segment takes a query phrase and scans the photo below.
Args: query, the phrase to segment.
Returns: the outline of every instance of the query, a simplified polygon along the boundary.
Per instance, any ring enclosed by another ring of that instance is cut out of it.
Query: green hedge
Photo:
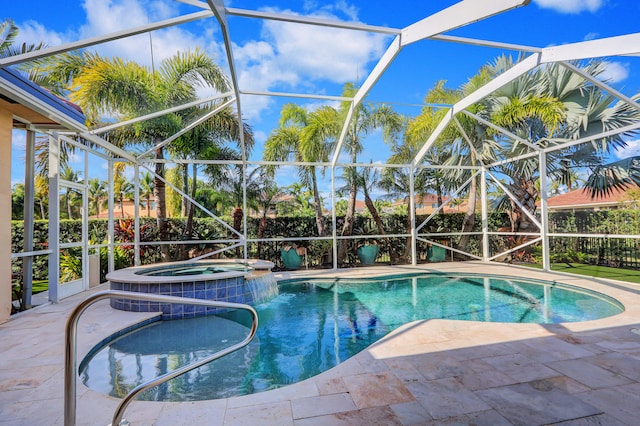
[[[317,236],[315,217],[278,217],[268,219],[262,238],[276,238],[280,240],[295,237]],[[235,239],[233,232],[213,218],[194,218],[192,240],[212,240]],[[426,226],[421,229],[421,233],[456,231],[461,229],[464,217],[463,213],[436,215]],[[253,243],[248,246],[248,256],[271,260],[279,265],[279,250],[282,243],[278,242]],[[331,258],[331,243],[327,241],[316,241],[307,243],[309,250],[309,261],[312,266],[327,264]],[[91,219],[88,223],[89,244],[98,244],[107,242],[107,219]],[[81,221],[60,220],[60,242],[79,242],[81,233]],[[392,254],[401,255],[406,248],[406,238],[390,238],[380,242],[381,248],[381,259],[391,260]],[[382,215],[386,234],[403,234],[407,232],[407,215]],[[176,244],[168,246],[170,259],[183,259],[189,257],[189,252],[213,248],[209,244]],[[115,220],[115,241],[119,243],[134,242],[133,220]],[[156,220],[152,218],[140,218],[140,228],[141,242],[159,241]],[[48,221],[35,221],[34,226],[34,250],[48,249]],[[169,218],[167,222],[170,241],[185,241],[186,218]],[[374,222],[369,216],[356,215],[353,235],[369,235],[379,233]],[[141,249],[141,263],[146,264],[162,261],[161,246],[143,245]],[[134,253],[132,244],[124,244],[116,254],[116,267],[125,267],[133,264]],[[13,221],[12,226],[12,252],[18,253],[23,251],[23,221]],[[47,279],[47,256],[39,256],[34,259],[34,279]],[[253,239],[258,237],[260,218],[248,217],[247,222],[248,238]],[[491,214],[490,219],[490,228],[494,230],[508,223],[508,217],[503,214]],[[350,243],[354,249],[348,252],[346,263],[355,263],[355,247],[359,242],[355,240]],[[101,250],[103,279],[107,266],[107,251]],[[20,274],[22,261],[16,258],[13,262],[14,273]],[[243,253],[239,249],[225,256],[242,257]],[[331,217],[324,217],[326,230],[331,228]],[[481,230],[481,221],[478,214],[474,230]],[[337,218],[338,232],[342,229],[343,217]],[[417,216],[416,223],[421,224],[428,216]],[[231,223],[231,218],[225,218],[225,223]]]

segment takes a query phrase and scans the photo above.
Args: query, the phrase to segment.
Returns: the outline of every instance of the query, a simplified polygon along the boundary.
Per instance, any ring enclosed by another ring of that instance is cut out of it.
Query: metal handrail
[[[108,290],[93,294],[82,302],[72,311],[65,328],[65,379],[64,402],[64,426],[74,426],[76,422],[76,377],[77,361],[76,357],[77,343],[77,324],[81,315],[91,305],[101,300],[115,297],[133,300],[139,300],[196,305],[247,310],[251,314],[252,322],[249,334],[243,341],[215,353],[199,361],[186,365],[140,385],[129,392],[116,408],[111,425],[120,425],[125,410],[129,404],[140,392],[161,384],[212,361],[227,355],[249,344],[255,335],[258,327],[258,318],[257,313],[253,307],[243,304],[170,296],[112,290]]]

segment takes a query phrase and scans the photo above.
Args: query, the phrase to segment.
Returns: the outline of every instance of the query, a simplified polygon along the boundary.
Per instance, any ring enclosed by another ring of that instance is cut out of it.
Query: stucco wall
[[[10,317],[11,309],[11,155],[12,133],[12,114],[8,111],[0,108],[0,198],[3,202],[0,205],[0,323],[5,322]]]

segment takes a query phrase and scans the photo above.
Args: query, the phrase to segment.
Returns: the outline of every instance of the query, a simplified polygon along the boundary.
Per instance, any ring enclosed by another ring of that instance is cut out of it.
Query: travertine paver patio
[[[133,425],[205,424],[210,425],[425,425],[436,424],[521,425],[555,424],[574,425],[637,425],[640,416],[640,286],[615,282],[607,283],[514,267],[466,262],[423,265],[419,269],[512,275],[553,280],[597,290],[614,297],[625,305],[625,313],[602,320],[551,325],[489,323],[442,320],[418,321],[407,325],[335,368],[311,379],[273,391],[220,400],[179,403],[133,402],[125,416]],[[63,425],[63,337],[65,321],[72,307],[88,295],[83,293],[55,305],[46,305],[16,316],[0,327],[0,425]],[[112,310],[105,301],[88,310],[80,323],[79,352],[81,358],[96,343],[114,331],[140,320],[141,314]],[[77,423],[84,425],[107,425],[119,400],[97,393],[78,383]],[[371,267],[339,272],[345,274],[369,276],[391,270],[384,267]],[[329,271],[303,271],[295,275],[335,274]],[[393,267],[392,272],[414,271],[414,267]]]

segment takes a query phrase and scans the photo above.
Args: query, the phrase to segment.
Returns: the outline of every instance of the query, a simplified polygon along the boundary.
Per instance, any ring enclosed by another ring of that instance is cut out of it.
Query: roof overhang
[[[14,128],[29,128],[33,130],[64,130],[81,132],[87,130],[85,124],[85,116],[77,106],[56,96],[22,76],[15,71],[8,68],[0,68],[0,108],[10,111],[14,115]]]

